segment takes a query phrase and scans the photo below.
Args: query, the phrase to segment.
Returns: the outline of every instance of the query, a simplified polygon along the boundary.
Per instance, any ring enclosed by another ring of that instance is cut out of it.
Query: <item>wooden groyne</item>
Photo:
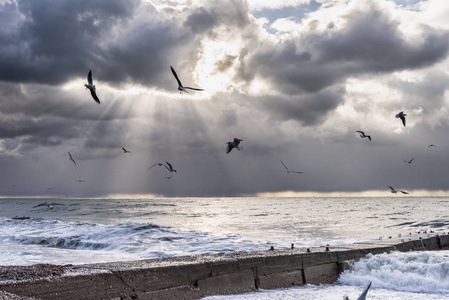
[[[22,296],[34,297],[40,299],[196,299],[210,295],[227,294],[236,294],[254,291],[259,288],[264,289],[274,289],[311,284],[323,284],[335,282],[350,260],[357,260],[369,253],[376,254],[393,251],[439,250],[449,249],[449,235],[436,235],[423,234],[408,236],[401,238],[377,240],[341,246],[320,247],[307,249],[300,248],[208,255],[189,256],[172,258],[71,266],[62,266],[40,265],[41,272],[33,273],[34,268],[30,268],[29,273],[16,277],[7,275],[13,267],[0,267],[0,290]],[[26,273],[25,266],[20,272]]]

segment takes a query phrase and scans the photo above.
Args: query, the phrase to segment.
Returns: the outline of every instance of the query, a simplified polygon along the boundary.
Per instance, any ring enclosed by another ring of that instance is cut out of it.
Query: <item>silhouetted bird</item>
[[[96,94],[96,88],[94,84],[93,86],[92,73],[90,69],[87,77],[88,83],[89,84],[85,84],[85,87],[90,90],[91,95],[94,100],[99,104],[100,104],[100,101]]]
[[[388,186],[391,190],[391,194],[392,193],[396,194],[398,191],[393,188],[394,187]],[[405,194],[409,194],[409,193],[405,191],[399,190],[401,193]]]
[[[178,77],[176,72],[175,71],[171,65],[170,68],[174,76],[177,81],[178,85],[178,89],[180,92],[180,93],[184,92],[189,93],[185,90],[188,89],[199,91],[204,91],[203,89],[188,87],[184,87]]]
[[[131,152],[122,147],[122,148],[125,154],[126,153],[131,153]]]
[[[71,154],[69,153],[71,152],[68,152],[69,156],[69,160],[71,160],[76,166],[76,163]]]
[[[408,161],[403,161],[406,163],[407,163],[411,164],[414,159],[413,157],[412,159]]]
[[[289,173],[293,173],[302,174],[303,172],[296,171],[292,171],[288,169],[288,168],[282,161],[281,159],[280,161],[281,163],[285,168],[288,174]]]
[[[405,128],[406,126],[406,121],[405,116],[407,115],[403,113],[405,112],[401,112],[397,114],[396,115],[396,116],[394,117],[399,118],[401,119],[404,126]]]
[[[241,150],[242,148],[243,147],[239,145],[242,140],[237,138],[234,138],[233,142],[227,142],[226,153],[228,154],[234,148]]]
[[[363,138],[368,138],[371,142],[371,136],[368,135],[364,135],[366,134],[362,131],[355,131],[359,133],[360,133],[360,137]]]

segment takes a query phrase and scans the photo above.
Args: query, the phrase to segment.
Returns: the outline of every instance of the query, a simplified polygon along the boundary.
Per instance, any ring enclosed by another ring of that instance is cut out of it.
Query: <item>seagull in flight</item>
[[[389,186],[387,186],[391,189],[391,193],[397,194],[396,193],[398,192],[397,189],[396,191],[393,187]],[[409,194],[409,193],[405,191],[399,190],[400,191],[399,192],[403,193],[404,194]]]
[[[82,180],[80,179],[76,181],[80,182],[78,183],[85,182],[86,182],[86,180]]]
[[[413,157],[412,159],[408,161],[403,161],[406,163],[407,163],[411,164],[414,159]]]
[[[401,112],[395,115],[397,116],[394,117],[399,118],[401,119],[404,126],[405,128],[406,126],[406,118],[405,120],[406,113],[405,115],[403,111]]]
[[[239,145],[241,141],[243,141],[242,139],[234,138],[233,142],[227,142],[226,153],[228,154],[234,148],[241,150],[242,148],[243,147]]]
[[[131,153],[131,152],[122,147],[122,149],[124,152],[125,153]]]
[[[178,77],[176,72],[175,71],[171,65],[170,68],[174,76],[177,81],[178,85],[178,89],[180,92],[180,93],[184,92],[188,93],[186,89],[189,89],[199,91],[204,91],[204,89],[195,88],[189,87],[184,87]]]
[[[166,161],[164,162],[168,165],[166,165],[162,163],[156,163],[149,167],[147,170],[149,170],[155,166],[163,166],[171,173],[175,172],[176,174],[177,172],[177,170],[173,169],[173,166],[169,163]]]
[[[100,101],[96,94],[96,88],[94,84],[93,86],[92,73],[90,69],[87,77],[88,83],[89,84],[85,84],[85,87],[90,90],[92,96],[96,103],[100,104]]]
[[[433,147],[436,148],[436,146],[432,144],[431,144],[427,147],[429,148]]]
[[[76,165],[77,165],[75,161],[70,153],[71,152],[68,152],[69,156],[69,160],[70,160]]]
[[[289,173],[293,173],[302,174],[303,172],[296,171],[292,171],[288,169],[288,168],[282,161],[281,159],[280,161],[281,163],[285,168],[288,174]]]
[[[360,137],[363,138],[368,138],[371,142],[371,136],[368,135],[364,135],[366,134],[362,131],[355,131],[359,133],[360,133]]]

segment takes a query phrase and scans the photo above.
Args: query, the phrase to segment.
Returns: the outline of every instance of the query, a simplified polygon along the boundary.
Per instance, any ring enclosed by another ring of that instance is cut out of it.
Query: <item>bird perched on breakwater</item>
[[[363,131],[355,131],[359,133],[360,133],[360,137],[363,138],[368,138],[371,142],[371,136],[370,135],[366,135]]]
[[[405,115],[403,111],[401,112],[400,112],[394,117],[399,118],[401,119],[404,126],[405,128],[406,126],[406,117],[405,119],[406,113]]]
[[[233,148],[240,150],[242,149],[242,146],[239,145],[241,141],[243,141],[242,139],[234,138],[233,142],[227,142],[226,152],[227,154],[230,153]]]

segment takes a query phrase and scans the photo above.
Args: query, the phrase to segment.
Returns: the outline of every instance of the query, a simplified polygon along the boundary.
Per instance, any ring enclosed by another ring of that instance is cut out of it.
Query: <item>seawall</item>
[[[259,289],[273,289],[304,285],[333,283],[347,266],[347,261],[359,259],[369,253],[375,254],[394,251],[440,250],[449,248],[449,235],[437,235],[423,234],[344,245],[326,247],[285,249],[249,252],[192,256],[113,263],[59,266],[42,265],[40,273],[32,270],[27,271],[25,267],[19,272],[28,274],[21,274],[20,278],[6,276],[12,267],[0,267],[0,290],[19,295],[42,299],[196,299],[209,295],[245,293]]]

